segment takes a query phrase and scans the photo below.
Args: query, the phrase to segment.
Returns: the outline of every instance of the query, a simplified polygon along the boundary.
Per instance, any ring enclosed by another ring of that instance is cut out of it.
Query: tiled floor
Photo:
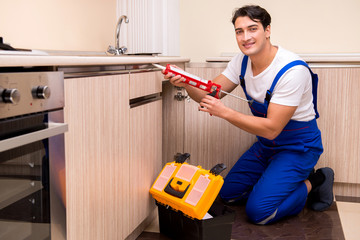
[[[359,239],[360,233],[359,220],[360,222],[360,203],[356,202],[342,202],[338,201],[337,204],[343,230],[345,237],[346,240],[355,240]]]
[[[359,221],[360,217],[360,202],[356,199],[350,199],[354,202],[349,202],[348,199],[341,198],[334,203],[330,209],[324,212],[315,212],[306,208],[297,216],[285,219],[277,223],[266,226],[260,226],[249,223],[246,217],[244,206],[232,206],[231,208],[236,211],[236,218],[232,230],[232,239],[244,239],[248,240],[253,239],[260,239],[265,240],[276,239],[280,240],[295,239],[303,239],[316,240],[323,239],[352,240],[359,239],[360,233]],[[158,219],[156,219],[138,238],[138,240],[165,240],[170,239],[159,233]]]

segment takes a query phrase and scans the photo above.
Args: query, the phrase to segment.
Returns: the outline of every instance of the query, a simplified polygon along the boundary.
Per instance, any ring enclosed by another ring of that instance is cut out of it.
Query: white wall
[[[149,3],[154,3],[150,12],[139,24],[133,27],[130,35],[140,39],[135,43],[140,45],[139,49],[132,52],[137,53],[142,51],[141,45],[150,45],[149,38],[154,38],[153,45],[159,44],[162,49],[157,48],[154,52],[160,51],[166,55],[179,55],[179,0],[84,0],[1,0],[0,11],[0,36],[4,37],[4,42],[10,44],[16,48],[75,51],[97,51],[102,52],[106,51],[109,45],[115,46],[115,30],[118,17],[126,12],[127,5],[122,5],[123,1],[136,8],[134,12],[138,16],[144,14],[138,9],[149,7]],[[123,24],[120,35],[124,37],[128,28],[136,22],[133,16],[129,16],[129,24]],[[155,24],[151,24],[155,28],[149,28],[143,25],[154,22],[160,13],[163,17]],[[123,37],[120,46],[125,45],[131,50],[132,44],[127,45]],[[148,52],[147,48],[143,52]],[[168,26],[172,26],[171,30]],[[150,35],[147,33],[155,33]]]
[[[199,62],[204,61],[208,57],[220,56],[222,52],[239,52],[235,39],[233,26],[231,22],[232,13],[234,9],[247,4],[257,4],[265,8],[270,14],[272,18],[272,33],[271,38],[273,44],[278,45],[298,53],[360,53],[360,0],[343,0],[339,1],[319,0],[304,0],[300,1],[278,0],[254,0],[250,1],[234,0],[180,0],[180,52],[181,56],[191,57],[191,61]]]
[[[180,44],[180,56],[189,57],[195,62],[204,61],[208,57],[218,56],[224,52],[234,52],[238,51],[234,35],[233,27],[230,21],[234,9],[250,3],[259,4],[268,10],[272,17],[272,42],[298,53],[360,53],[360,0],[343,0],[339,1],[319,0],[304,0],[300,1],[278,0],[252,0],[252,2],[240,0],[180,0]],[[88,51],[105,51],[108,45],[114,43],[115,28],[119,11],[117,7],[117,0],[1,0],[0,15],[0,36],[4,37],[5,42],[19,48]],[[175,43],[174,35],[169,35],[169,42]],[[168,15],[168,19],[169,23],[173,17]],[[174,0],[167,0],[170,5]]]
[[[0,11],[0,34],[4,39],[4,43],[10,43],[13,47],[20,48],[56,50],[96,51],[106,51],[109,44],[114,44],[115,32],[115,28],[117,20],[116,11],[116,0],[1,0]]]

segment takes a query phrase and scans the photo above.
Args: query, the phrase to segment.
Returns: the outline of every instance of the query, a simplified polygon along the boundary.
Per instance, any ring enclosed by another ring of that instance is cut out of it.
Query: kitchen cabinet
[[[129,172],[129,76],[125,75],[119,75],[65,79],[65,107],[64,111],[65,119],[69,126],[69,130],[65,135],[67,198],[67,239],[124,239],[129,232]]]
[[[314,67],[313,71],[318,74],[319,78],[318,103],[318,108],[320,116],[318,123],[319,127],[322,132],[322,136],[324,148],[324,152],[320,158],[317,167],[321,167],[328,166],[334,169],[336,183],[342,187],[336,190],[341,195],[350,196],[356,194],[359,196],[360,172],[360,126],[359,122],[360,110],[360,96],[358,92],[360,88],[360,67]]]
[[[154,210],[155,206],[149,194],[150,187],[161,168],[161,125],[162,113],[161,100],[144,104],[139,104],[135,107],[130,107],[131,99],[141,99],[144,95],[159,94],[161,90],[161,80],[154,71],[144,73],[127,73],[115,75],[90,77],[72,78],[65,79],[65,120],[69,125],[69,131],[65,135],[67,198],[67,239],[131,239],[131,234]]]
[[[161,153],[162,147],[161,143],[162,125],[161,113],[162,109],[162,101],[160,100],[155,102],[150,103],[133,108],[130,111],[130,166],[129,170],[130,180],[130,196],[129,194],[130,208],[130,230],[131,232],[143,221],[150,215],[155,208],[154,199],[148,194],[152,184],[161,170],[162,164],[162,158]]]
[[[162,100],[156,94],[160,93],[162,85],[161,80],[155,71],[150,73],[142,73],[130,74],[130,86],[135,86],[130,88],[130,96],[134,98],[142,96],[151,96],[155,94],[150,102],[142,100],[130,108],[130,164],[128,176],[130,176],[129,183],[130,188],[129,199],[129,212],[130,216],[129,220],[130,228],[130,232],[134,231],[140,223],[144,221],[155,209],[154,201],[149,192],[151,186],[160,172],[162,167]]]

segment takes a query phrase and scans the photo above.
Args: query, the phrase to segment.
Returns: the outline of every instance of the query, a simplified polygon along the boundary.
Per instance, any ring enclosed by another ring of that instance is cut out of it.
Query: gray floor
[[[245,206],[230,206],[236,213],[235,221],[232,227],[231,239],[248,240],[256,239],[269,240],[275,239],[279,240],[304,239],[314,240],[325,239],[336,239],[341,240],[345,239],[336,203],[334,203],[328,211],[320,212],[315,212],[306,208],[298,215],[284,219],[274,224],[263,226],[255,225],[249,222],[245,213]],[[141,240],[145,240],[158,239],[163,240],[170,239],[164,234],[156,232],[144,232],[136,239]]]

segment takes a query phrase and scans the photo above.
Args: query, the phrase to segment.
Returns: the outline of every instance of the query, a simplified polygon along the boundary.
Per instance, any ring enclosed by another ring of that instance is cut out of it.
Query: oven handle
[[[63,134],[68,131],[68,124],[64,123],[48,123],[48,128],[30,133],[3,140],[0,141],[0,152],[2,152],[8,150],[25,145],[31,143],[48,138],[62,134]]]

